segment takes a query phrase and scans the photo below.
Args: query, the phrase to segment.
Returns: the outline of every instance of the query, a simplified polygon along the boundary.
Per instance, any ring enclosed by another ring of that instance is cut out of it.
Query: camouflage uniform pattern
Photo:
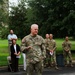
[[[21,47],[21,51],[25,52],[26,54],[26,62],[27,66],[26,64],[27,68],[27,75],[32,75],[34,68],[35,70],[37,73],[35,74],[40,75],[42,75],[43,63],[43,59],[41,59],[46,57],[45,43],[44,40],[41,36],[37,35],[34,37],[30,34],[29,35],[25,37],[22,39],[24,42],[22,42]],[[27,47],[30,46],[33,48],[26,50],[26,46]],[[34,67],[34,66],[35,66],[36,67]]]
[[[47,49],[47,43],[49,39],[47,38],[45,39],[43,40],[45,40],[45,44],[46,52],[46,57],[44,61],[44,67],[47,67],[48,64],[49,52]]]
[[[56,59],[56,44],[55,40],[52,39],[52,40],[49,39],[47,43],[47,50],[49,51],[48,56],[49,54],[50,62],[49,60],[50,66],[53,62],[55,66],[57,66]],[[53,50],[53,54],[51,56],[50,54],[50,50]]]
[[[46,56],[48,56],[48,52],[47,47],[48,44],[47,44],[49,40],[50,39],[45,39],[45,44],[46,52]]]
[[[72,60],[71,49],[71,45],[70,41],[64,41],[62,44],[63,50],[64,60],[65,62],[64,63],[66,66],[67,62],[67,57],[69,57],[69,64],[72,65]],[[66,51],[67,50],[69,51]]]

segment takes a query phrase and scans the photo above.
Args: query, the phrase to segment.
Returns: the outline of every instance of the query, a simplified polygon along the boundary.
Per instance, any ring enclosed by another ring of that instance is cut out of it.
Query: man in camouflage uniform
[[[51,33],[48,41],[47,44],[47,49],[49,52],[49,53],[50,60],[47,61],[51,64],[49,65],[52,66],[52,63],[55,67],[55,69],[58,69],[56,61],[56,43],[54,39],[53,40],[53,35]]]
[[[68,35],[67,37],[66,35],[65,40],[62,44],[63,50],[64,60],[65,64],[64,62],[65,66],[67,66],[67,55],[69,58],[69,63],[71,67],[73,67],[72,63],[72,59],[71,50],[71,43],[68,38]]]
[[[47,49],[46,50],[46,57],[44,61],[44,67],[47,67],[48,66],[48,62],[49,54],[47,53],[49,53]],[[47,43],[49,39],[49,34],[46,34],[45,38],[46,36],[45,41],[45,48],[47,48]]]
[[[31,27],[31,33],[23,38],[22,41],[21,47],[21,51],[26,53],[26,62],[27,66],[26,64],[27,68],[27,75],[32,75],[35,70],[37,75],[42,75],[43,65],[43,61],[46,56],[45,54],[46,54],[45,48],[45,44],[44,39],[40,36],[38,34],[38,25],[36,24],[32,24]]]

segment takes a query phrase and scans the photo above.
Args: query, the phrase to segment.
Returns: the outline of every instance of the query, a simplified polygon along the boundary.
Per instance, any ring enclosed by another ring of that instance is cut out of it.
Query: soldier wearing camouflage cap
[[[22,41],[21,47],[21,51],[26,53],[26,60],[27,66],[26,64],[27,68],[27,75],[32,75],[35,69],[37,75],[42,75],[43,63],[43,59],[47,56],[45,55],[46,53],[45,48],[45,44],[44,39],[40,36],[38,34],[38,25],[36,24],[32,24],[31,27],[31,33],[23,38]]]
[[[44,61],[44,67],[47,67],[48,66],[48,62],[49,54],[47,53],[49,53],[47,49],[46,50],[46,57]],[[45,37],[44,41],[45,39],[45,48],[47,48],[47,44],[49,39],[49,34],[46,34]]]
[[[67,35],[65,38],[65,40],[62,44],[63,49],[64,61],[65,66],[67,66],[67,56],[69,59],[69,63],[71,67],[73,67],[72,63],[72,59],[71,48],[71,41],[70,43],[69,39]]]
[[[48,62],[50,65],[51,67],[53,63],[54,67],[55,65],[55,69],[58,69],[56,61],[56,43],[54,39],[53,38],[53,34],[48,35],[50,36],[48,41],[47,44],[47,49],[49,52],[49,56],[50,60],[48,60]]]

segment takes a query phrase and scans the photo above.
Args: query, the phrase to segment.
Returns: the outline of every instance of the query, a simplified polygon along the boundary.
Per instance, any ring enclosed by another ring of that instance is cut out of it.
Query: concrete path
[[[43,72],[43,75],[75,75],[75,64],[74,67],[59,67],[59,70],[57,70],[53,68],[45,68]],[[8,66],[4,67],[1,67],[0,70],[0,75],[26,75],[26,73],[27,72],[23,71],[23,66],[19,66],[20,71],[18,72],[8,72],[7,67]],[[32,75],[37,75],[35,73]]]

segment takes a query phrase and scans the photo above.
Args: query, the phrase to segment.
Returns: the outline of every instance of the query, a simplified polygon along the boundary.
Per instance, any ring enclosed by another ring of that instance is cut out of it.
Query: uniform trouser
[[[46,56],[47,62],[47,66],[50,66],[51,61],[50,60],[50,54],[48,52]]]
[[[48,52],[46,52],[46,58],[44,60],[44,65],[47,66],[48,62],[48,55],[49,57]]]
[[[26,54],[24,53],[22,53],[23,57],[23,69],[26,70]]]
[[[56,56],[55,55],[51,55],[50,57],[51,59],[49,60],[52,60],[51,63],[53,60],[54,66],[57,66],[56,60]]]
[[[69,63],[71,66],[72,62],[72,58],[71,51],[65,52],[67,51],[63,51],[64,59],[64,63],[66,66],[67,62],[67,56],[69,59]]]
[[[53,61],[55,67],[56,66],[57,66],[56,60],[56,56],[54,55],[50,55],[50,56],[51,65]]]
[[[52,55],[49,54],[48,59],[49,66],[53,65],[52,64],[53,62],[54,66],[57,66],[56,60],[56,56],[55,53]]]
[[[27,70],[26,68],[27,72],[27,75],[33,75],[34,70],[36,74],[37,75],[42,75],[43,67],[43,62],[41,61],[34,64],[30,63],[27,64]]]

